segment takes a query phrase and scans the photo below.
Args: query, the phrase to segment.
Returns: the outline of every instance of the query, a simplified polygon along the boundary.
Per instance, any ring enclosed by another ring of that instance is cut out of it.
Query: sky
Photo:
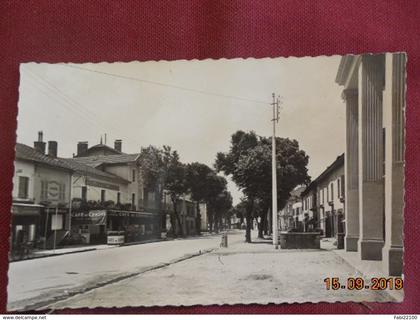
[[[169,145],[179,152],[181,160],[186,163],[197,161],[213,166],[217,152],[228,152],[231,135],[238,130],[253,131],[262,136],[272,136],[272,110],[270,105],[272,93],[281,96],[282,106],[279,122],[276,127],[277,136],[296,139],[309,156],[309,175],[314,179],[345,150],[345,106],[341,96],[342,89],[334,82],[341,56],[322,57],[288,58],[159,61],[120,63],[76,64],[63,64],[25,63],[20,66],[21,75],[18,118],[17,141],[32,146],[38,131],[43,130],[45,141],[52,140],[58,141],[58,153],[60,157],[70,157],[77,151],[77,141],[88,141],[90,146],[97,144],[106,134],[108,145],[113,146],[115,139],[123,139],[123,153],[138,153],[142,146],[154,145],[158,146]],[[236,205],[242,195],[233,182],[229,179],[228,187]]]

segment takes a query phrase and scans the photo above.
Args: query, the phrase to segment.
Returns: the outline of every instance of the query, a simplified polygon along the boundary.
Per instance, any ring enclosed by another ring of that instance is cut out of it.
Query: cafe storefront
[[[123,235],[123,242],[126,243],[136,242],[151,239],[158,239],[160,236],[160,214],[144,212],[104,209],[102,210],[92,210],[72,213],[72,233],[78,233],[86,244],[98,244],[102,243],[117,244],[121,244]],[[114,240],[116,236],[119,240]]]

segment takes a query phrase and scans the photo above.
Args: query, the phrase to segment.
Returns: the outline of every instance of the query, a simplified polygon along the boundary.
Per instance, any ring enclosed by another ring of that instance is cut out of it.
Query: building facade
[[[316,210],[318,214],[319,227],[322,231],[324,236],[328,238],[337,237],[338,234],[344,234],[344,228],[345,207],[344,203],[345,199],[344,183],[345,179],[344,172],[344,154],[342,154],[313,181],[313,185],[315,185],[316,190],[317,206]]]
[[[290,192],[290,196],[285,206],[279,213],[279,217],[278,221],[280,221],[279,227],[281,231],[286,231],[290,229],[303,230],[303,207],[301,195],[304,190],[305,190],[305,186],[299,186]]]
[[[335,81],[342,87],[346,111],[346,207],[347,213],[345,246],[347,251],[358,251],[362,260],[382,260],[385,269],[391,275],[400,275],[403,270],[403,249],[404,165],[404,150],[406,71],[406,56],[402,52],[370,55],[350,55],[342,57]]]
[[[319,227],[319,209],[317,205],[317,194],[316,182],[311,182],[313,183],[309,184],[301,194],[302,202],[302,215],[303,231],[305,232],[309,231],[313,231]]]
[[[76,173],[73,180],[74,200],[89,203],[88,208],[75,207],[73,211],[73,230],[79,233],[83,233],[89,242],[104,242],[108,231],[124,232],[126,237],[125,242],[131,242],[160,237],[162,224],[162,216],[160,198],[159,194],[156,190],[150,191],[144,187],[139,160],[139,154],[127,154],[122,152],[122,140],[116,140],[113,148],[101,143],[88,149],[88,142],[79,142],[77,146],[77,155],[70,159],[65,159],[74,169]]]
[[[54,230],[56,233],[55,239],[61,240],[68,232],[69,228],[71,201],[71,181],[73,170],[64,162],[57,158],[51,152],[45,154],[46,143],[42,141],[42,133],[40,132],[34,148],[20,143],[16,143],[15,170],[13,181],[12,230],[11,240],[12,250],[25,243],[31,243],[31,247],[48,247],[52,245]],[[56,142],[49,142],[49,149],[56,147]]]
[[[177,199],[176,203],[177,209],[177,213],[179,217],[182,230],[180,229],[179,223],[174,215],[174,207],[169,194],[165,193],[164,196],[164,206],[166,214],[166,220],[165,229],[171,234],[175,234],[180,235],[182,231],[183,236],[196,235],[200,232],[198,231],[197,218],[197,203],[191,199],[190,195],[184,195]],[[206,206],[200,205],[201,224],[207,220]],[[173,217],[175,224],[175,230],[172,229],[171,220],[171,216]]]

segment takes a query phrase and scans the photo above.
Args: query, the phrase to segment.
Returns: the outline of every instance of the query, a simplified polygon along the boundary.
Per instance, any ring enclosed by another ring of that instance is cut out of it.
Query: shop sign
[[[125,236],[123,235],[119,235],[109,234],[107,237],[107,244],[110,245],[119,245],[124,243],[125,241]]]
[[[151,218],[158,215],[152,213],[140,212],[121,211],[115,210],[109,210],[108,212],[108,216],[113,217],[121,217],[140,218]]]
[[[42,207],[34,206],[20,206],[22,205],[17,206],[13,205],[12,208],[12,213],[16,215],[39,215],[40,213],[40,208]]]
[[[80,222],[78,223],[83,224],[106,225],[106,211],[104,210],[90,210],[92,211],[84,212],[73,212],[72,215],[72,219],[75,223]]]
[[[51,217],[51,230],[61,230],[63,226],[63,215],[59,214],[53,214]]]
[[[59,200],[60,192],[60,186],[58,182],[54,181],[49,181],[47,185],[47,190],[48,200],[53,201],[57,201]]]

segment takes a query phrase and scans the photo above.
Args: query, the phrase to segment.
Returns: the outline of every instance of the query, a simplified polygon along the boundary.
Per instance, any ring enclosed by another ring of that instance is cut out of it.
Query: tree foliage
[[[141,165],[144,184],[148,190],[158,190],[159,195],[158,198],[160,204],[164,192],[169,195],[173,206],[173,211],[170,216],[171,226],[175,235],[177,229],[183,237],[183,230],[177,207],[177,201],[188,189],[186,179],[186,166],[180,162],[178,152],[174,151],[168,146],[164,146],[161,149],[154,146],[150,146],[146,148],[142,148],[139,159]],[[175,225],[176,220],[178,223],[178,229]]]
[[[243,192],[245,196],[245,201],[247,224],[247,229],[246,240],[250,242],[250,233],[251,223],[253,216],[258,215],[265,219],[267,212],[271,205],[272,189],[272,153],[271,149],[272,145],[271,138],[259,136],[254,132],[238,131],[231,136],[231,146],[228,153],[217,153],[215,166],[216,170],[232,176],[232,179]],[[307,171],[308,157],[304,151],[299,149],[298,141],[285,138],[276,137],[277,185],[277,198],[279,209],[284,206],[290,193],[297,185],[309,182],[310,178]],[[261,236],[262,225],[259,227]]]

